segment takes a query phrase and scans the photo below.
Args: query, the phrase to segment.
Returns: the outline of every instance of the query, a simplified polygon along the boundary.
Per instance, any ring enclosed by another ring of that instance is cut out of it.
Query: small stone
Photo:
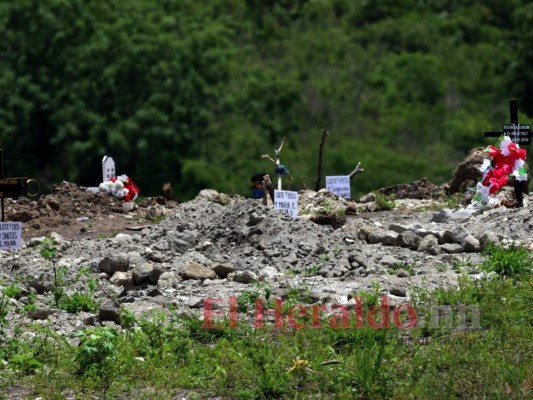
[[[480,243],[473,235],[469,235],[464,238],[463,243],[464,250],[467,252],[479,252],[481,249]]]
[[[136,203],[132,201],[122,202],[122,207],[124,210],[125,211],[130,212],[136,209]]]
[[[453,243],[452,232],[452,231],[446,229],[446,230],[439,231],[438,236],[438,240],[440,244]]]
[[[138,285],[146,283],[148,281],[150,274],[153,270],[154,268],[152,264],[148,263],[143,263],[143,264],[135,266],[132,271],[132,278],[134,283]]]
[[[170,271],[168,272],[164,272],[160,275],[158,280],[157,283],[159,288],[163,289],[167,289],[172,288],[181,281],[180,280],[179,276],[174,272]]]
[[[228,274],[235,271],[235,269],[231,264],[223,263],[219,263],[221,264],[216,264],[212,269],[216,274],[219,278],[225,278],[229,275]]]
[[[430,234],[429,234],[423,238],[418,247],[417,251],[421,252],[425,252],[430,254],[433,255],[437,255],[441,253],[441,249],[438,243],[438,239],[434,236]]]
[[[185,280],[190,279],[198,280],[211,279],[217,279],[217,273],[213,270],[195,262],[190,263],[183,271],[181,275]]]
[[[377,229],[375,226],[364,226],[359,230],[357,235],[360,240],[368,241],[368,237],[370,233],[371,233]]]
[[[34,237],[29,239],[29,244],[28,242],[29,247],[34,247],[42,244],[43,242],[46,238],[44,237]]]
[[[122,243],[130,242],[133,238],[131,235],[126,234],[122,233],[117,233],[119,234],[115,235],[113,239],[115,242]]]
[[[397,232],[393,231],[387,231],[384,236],[382,240],[382,243],[385,245],[391,246],[395,245],[397,239],[399,235]]]
[[[396,258],[392,256],[388,255],[386,255],[380,260],[380,264],[384,266],[391,266],[400,264],[400,261]]]
[[[276,268],[272,266],[266,266],[261,269],[261,270],[258,276],[261,281],[269,280],[274,278],[280,274]]]
[[[129,266],[129,261],[124,255],[117,256],[106,256],[98,263],[98,269],[111,275],[119,271],[123,272],[128,270]]]
[[[491,231],[486,231],[488,232],[484,232],[479,238],[479,241],[481,248],[484,248],[491,244],[498,245],[500,242],[499,238],[497,234]]]
[[[154,266],[152,271],[150,271],[149,276],[149,281],[154,284],[157,284],[160,277],[163,273],[171,271],[170,270],[170,269],[160,265],[155,265],[157,266]]]
[[[469,233],[465,228],[461,227],[457,227],[452,231],[451,238],[454,243],[462,244],[464,238],[468,236],[470,234]]]
[[[396,240],[396,246],[411,248],[412,250],[416,250],[422,240],[423,239],[412,231],[410,229],[399,234]]]
[[[441,248],[443,252],[451,254],[455,254],[463,252],[463,248],[460,244],[454,243],[446,243],[442,245]]]
[[[98,319],[101,321],[112,321],[120,325],[121,320],[118,306],[112,300],[108,300],[101,306],[98,315]]]
[[[130,272],[123,272],[119,271],[114,273],[110,279],[110,282],[116,286],[122,286],[126,287],[131,285],[132,283],[132,276]]]
[[[254,273],[250,271],[244,270],[246,271],[237,271],[233,277],[233,281],[248,284],[257,281],[257,275]]]
[[[100,272],[102,273],[98,274],[98,278],[101,280],[108,280],[110,278],[110,274],[109,274],[105,272]]]
[[[407,229],[406,227],[398,224],[390,224],[388,228],[391,231],[393,231],[399,234],[406,231]]]
[[[406,288],[394,286],[389,288],[389,293],[392,295],[400,297],[406,297],[407,293]]]
[[[265,216],[264,214],[259,215],[258,213],[254,212],[253,212],[249,215],[249,219],[247,223],[248,226],[254,226],[258,224],[264,220]]]
[[[368,236],[367,239],[368,243],[373,244],[381,243],[386,235],[386,231],[379,229],[375,229],[377,230],[373,230]]]

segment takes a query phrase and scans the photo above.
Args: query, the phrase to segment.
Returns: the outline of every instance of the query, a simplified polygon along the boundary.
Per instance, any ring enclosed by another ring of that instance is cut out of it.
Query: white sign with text
[[[21,244],[22,222],[0,222],[0,250],[12,250],[20,248]]]
[[[294,191],[278,190],[274,190],[274,208],[279,210],[288,215],[293,217],[297,217],[298,213],[298,193]]]
[[[326,176],[326,189],[331,192],[334,193],[340,197],[343,197],[349,199],[351,195],[350,190],[350,180],[349,176]]]

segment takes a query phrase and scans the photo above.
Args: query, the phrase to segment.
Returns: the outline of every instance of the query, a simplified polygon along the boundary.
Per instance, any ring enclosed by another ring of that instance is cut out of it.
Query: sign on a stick
[[[293,217],[297,217],[298,211],[298,193],[294,191],[278,190],[274,190],[274,208],[279,210],[288,215]]]
[[[21,243],[22,222],[0,222],[0,250],[12,250],[20,248]]]
[[[350,176],[326,176],[326,189],[331,192],[334,193],[340,197],[343,197],[349,199],[351,195],[350,190]]]

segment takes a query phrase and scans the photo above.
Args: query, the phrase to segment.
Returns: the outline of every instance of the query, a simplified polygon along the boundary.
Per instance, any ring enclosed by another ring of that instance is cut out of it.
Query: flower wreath
[[[481,181],[476,185],[477,192],[472,201],[473,204],[479,204],[492,207],[497,205],[501,202],[496,196],[499,191],[507,184],[510,177],[514,177],[516,181],[527,181],[528,175],[525,166],[525,160],[527,156],[526,150],[522,149],[507,136],[500,139],[499,147],[491,146],[487,147],[484,152],[488,153],[489,158],[485,159],[479,170],[483,173]]]
[[[133,180],[126,175],[122,175],[118,177],[113,177],[109,180],[100,184],[98,189],[102,192],[108,193],[116,197],[125,201],[133,201],[139,196],[140,190],[133,181]]]

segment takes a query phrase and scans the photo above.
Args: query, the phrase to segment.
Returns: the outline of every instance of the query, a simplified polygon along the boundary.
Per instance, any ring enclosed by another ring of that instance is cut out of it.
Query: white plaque
[[[22,228],[22,222],[0,222],[0,250],[12,250],[20,248],[21,244]]]
[[[274,208],[279,210],[288,215],[293,217],[297,217],[298,211],[298,193],[294,191],[278,190],[274,190]]]
[[[349,199],[351,195],[350,190],[350,180],[349,176],[326,176],[326,189],[331,192],[334,193],[340,197],[343,197]]]

